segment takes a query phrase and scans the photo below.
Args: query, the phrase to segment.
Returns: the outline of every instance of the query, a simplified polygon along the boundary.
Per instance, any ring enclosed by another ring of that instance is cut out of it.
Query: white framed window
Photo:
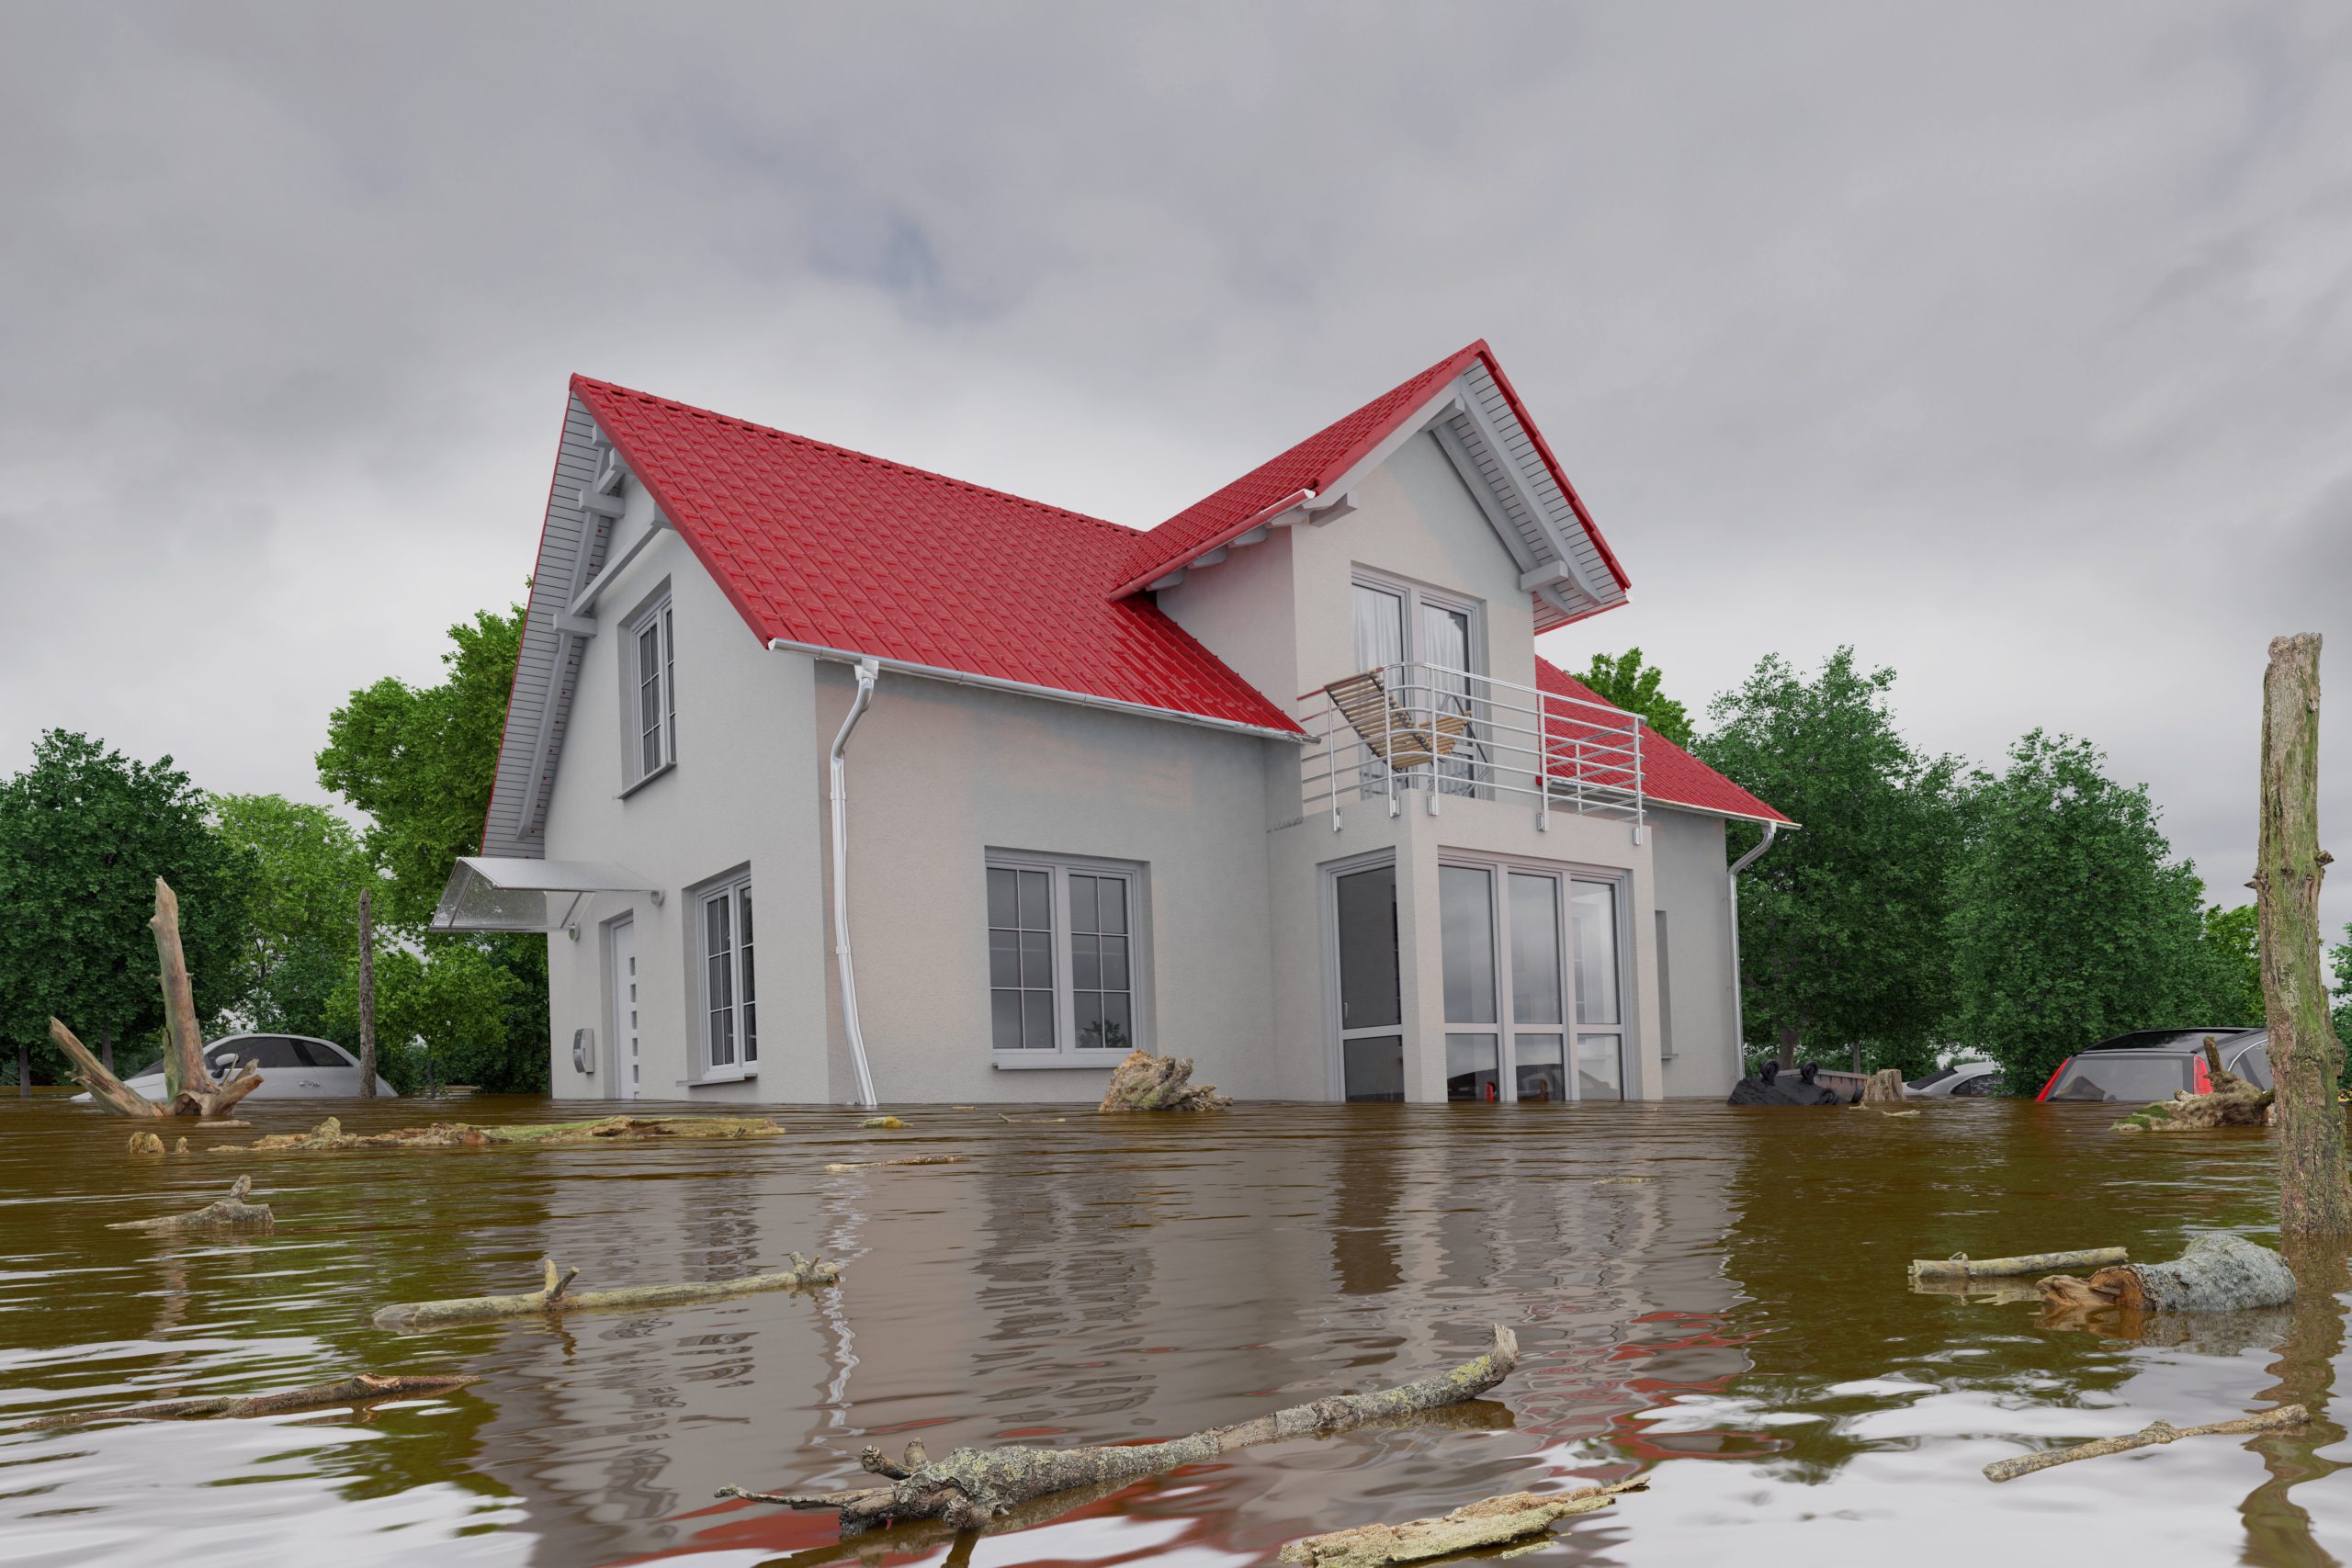
[[[1129,863],[993,852],[985,861],[989,1020],[991,1054],[1001,1066],[1110,1065],[1144,1043],[1146,945],[1141,930],[1142,867]]]
[[[1448,1098],[1465,1100],[1545,1101],[1613,1100],[1624,1097],[1624,957],[1618,932],[1622,879],[1602,880],[1553,864],[1448,855],[1440,865],[1440,904]]]
[[[1483,605],[1476,600],[1359,569],[1352,576],[1354,660],[1357,671],[1387,670],[1396,698],[1415,715],[1475,716],[1474,679],[1486,673]],[[1475,730],[1458,750],[1436,764],[1442,794],[1472,794],[1481,752]],[[1367,773],[1366,784],[1385,787],[1385,773]]]
[[[674,765],[677,757],[674,637],[674,615],[671,597],[664,591],[626,623],[623,659],[624,692],[625,780],[632,787]]]
[[[707,886],[695,895],[695,919],[697,1077],[704,1080],[755,1076],[759,1058],[752,889],[748,873]]]

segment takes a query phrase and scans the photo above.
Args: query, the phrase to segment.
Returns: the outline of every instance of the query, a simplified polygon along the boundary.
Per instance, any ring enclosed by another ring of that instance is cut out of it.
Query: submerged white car
[[[214,1041],[204,1049],[204,1061],[216,1077],[227,1075],[239,1064],[251,1060],[260,1068],[264,1080],[248,1098],[360,1098],[361,1080],[356,1057],[339,1044],[315,1038],[278,1034],[237,1034]],[[161,1058],[126,1080],[128,1086],[152,1100],[162,1101],[166,1092]],[[389,1099],[397,1093],[379,1073],[376,1094]],[[74,1096],[76,1101],[88,1101],[89,1095]]]

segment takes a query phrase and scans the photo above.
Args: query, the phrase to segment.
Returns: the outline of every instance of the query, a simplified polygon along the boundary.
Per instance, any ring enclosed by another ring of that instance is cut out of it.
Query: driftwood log
[[[2228,1312],[2282,1305],[2293,1300],[2297,1286],[2292,1269],[2278,1253],[2233,1235],[2205,1234],[2193,1237],[2178,1259],[2166,1263],[2104,1268],[2086,1280],[2060,1274],[2039,1281],[2041,1297],[2052,1308],[2074,1312]]]
[[[1916,1259],[1909,1264],[1909,1273],[1914,1279],[2000,1277],[2050,1272],[2069,1268],[2098,1268],[2128,1262],[2127,1249],[2116,1247],[1972,1260],[1963,1254],[1946,1259]]]
[[[1283,1546],[1277,1561],[1310,1568],[1389,1568],[1507,1543],[1542,1533],[1559,1518],[1595,1511],[1609,1505],[1617,1495],[1646,1489],[1647,1482],[1639,1479],[1613,1484],[1590,1486],[1562,1494],[1517,1493],[1472,1503],[1441,1517],[1417,1519],[1395,1526],[1376,1524],[1308,1537]]]
[[[2065,1449],[2047,1450],[1989,1463],[1983,1470],[1988,1480],[1999,1483],[2071,1461],[2123,1452],[2196,1436],[2264,1433],[2307,1425],[2309,1417],[2304,1406],[2294,1404],[2250,1416],[2179,1428],[2159,1421],[2133,1434],[2101,1439]]]
[[[462,1298],[389,1305],[373,1314],[374,1326],[391,1332],[528,1317],[573,1311],[647,1309],[715,1302],[774,1291],[811,1289],[839,1282],[839,1266],[791,1253],[788,1269],[721,1281],[665,1283],[568,1294],[568,1288],[580,1270],[560,1270],[552,1258],[542,1258],[543,1286],[538,1292],[517,1295]]]
[[[215,1079],[204,1064],[202,1037],[192,999],[192,989],[180,939],[176,897],[160,877],[156,882],[156,910],[150,922],[157,949],[167,1028],[167,1043],[164,1060],[166,1095],[163,1102],[151,1101],[123,1082],[58,1019],[50,1018],[49,1034],[74,1065],[74,1076],[90,1093],[94,1101],[129,1117],[148,1118],[185,1115],[220,1117],[264,1081],[254,1064],[248,1061],[226,1078]]]
[[[253,1186],[250,1176],[239,1176],[228,1197],[192,1213],[144,1220],[109,1224],[108,1229],[145,1231],[151,1233],[181,1233],[217,1229],[266,1229],[274,1224],[274,1213],[268,1205],[245,1202]]]
[[[2216,1041],[2210,1035],[2202,1042],[2211,1092],[2179,1091],[2172,1100],[2154,1103],[2112,1125],[2116,1132],[2177,1133],[2234,1126],[2264,1126],[2274,1103],[2274,1094],[2222,1068]]]
[[[665,1139],[733,1139],[777,1135],[785,1130],[771,1118],[675,1117],[655,1118],[616,1116],[590,1121],[545,1124],[482,1125],[447,1123],[366,1134],[344,1133],[339,1118],[328,1117],[307,1134],[266,1135],[249,1145],[215,1145],[210,1152],[264,1152],[556,1145]]]
[[[886,1166],[934,1166],[966,1162],[968,1156],[944,1154],[929,1154],[866,1161],[832,1162],[822,1167],[827,1173],[841,1173],[861,1168]]]
[[[1188,1082],[1193,1067],[1192,1059],[1153,1055],[1141,1050],[1132,1051],[1117,1065],[1098,1111],[1104,1112],[1137,1111],[1194,1111],[1228,1107],[1232,1101],[1211,1086],[1190,1086]]]
[[[1020,1447],[956,1450],[939,1461],[929,1461],[920,1444],[910,1444],[899,1463],[868,1448],[862,1456],[863,1466],[893,1484],[817,1494],[771,1494],[726,1486],[716,1495],[797,1508],[836,1511],[843,1534],[933,1517],[957,1529],[976,1529],[1019,1503],[1077,1488],[1114,1488],[1259,1443],[1349,1429],[1375,1420],[1441,1408],[1476,1398],[1501,1382],[1515,1368],[1519,1347],[1510,1328],[1497,1323],[1490,1350],[1448,1371],[1388,1390],[1318,1400],[1245,1422],[1150,1444],[1051,1449]]]
[[[26,1424],[26,1431],[117,1420],[170,1420],[272,1416],[340,1407],[362,1408],[382,1401],[447,1393],[482,1381],[477,1376],[382,1376],[362,1373],[338,1382],[258,1395],[223,1395],[176,1400],[102,1411],[45,1416]]]

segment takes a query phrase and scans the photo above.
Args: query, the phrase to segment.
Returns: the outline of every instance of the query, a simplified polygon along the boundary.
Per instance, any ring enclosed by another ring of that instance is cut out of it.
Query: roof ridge
[[[1020,505],[1113,531],[1131,538],[1144,532],[1125,525],[873,454],[741,418],[575,372],[571,378],[574,387],[584,385],[604,392],[634,399],[751,433],[789,442],[818,452],[887,468],[905,475]]]

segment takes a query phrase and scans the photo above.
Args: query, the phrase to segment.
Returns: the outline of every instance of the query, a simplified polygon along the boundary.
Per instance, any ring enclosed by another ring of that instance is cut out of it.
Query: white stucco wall
[[[545,834],[548,859],[616,860],[664,891],[659,906],[641,896],[599,895],[582,912],[577,941],[560,933],[549,940],[554,1092],[571,1098],[614,1098],[614,1021],[609,1015],[604,973],[606,932],[615,918],[630,915],[637,929],[643,1097],[817,1101],[831,1098],[822,1058],[824,944],[819,798],[810,764],[814,680],[810,660],[765,651],[681,540],[666,532],[634,561],[599,605],[599,633],[587,644]],[[762,1061],[757,1080],[698,1085],[690,1070],[686,1031],[695,991],[684,889],[744,864],[754,878]],[[623,623],[666,582],[674,608],[677,729],[677,766],[623,796]],[[579,1075],[571,1065],[574,1029],[595,1029],[600,1060],[594,1075]]]
[[[1664,1059],[1664,1093],[1668,1097],[1721,1098],[1740,1076],[1730,953],[1730,912],[1724,823],[1721,818],[1691,812],[1658,808],[1650,815],[1659,908],[1667,911],[1672,1056]]]

